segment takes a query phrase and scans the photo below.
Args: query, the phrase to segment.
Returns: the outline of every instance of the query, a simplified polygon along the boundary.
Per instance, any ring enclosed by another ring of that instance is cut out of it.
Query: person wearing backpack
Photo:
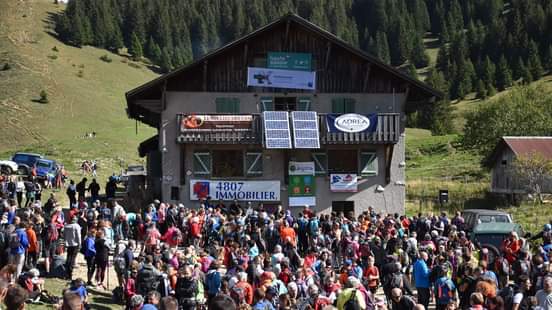
[[[80,249],[82,240],[81,235],[81,228],[78,222],[78,218],[74,216],[70,224],[66,225],[64,229],[64,238],[67,249],[67,258],[66,263],[67,279],[72,280],[72,275],[73,269],[76,261],[76,257]]]
[[[448,278],[447,273],[449,272],[444,267],[440,272],[437,279],[435,283],[435,301],[437,310],[445,310],[448,304],[456,298],[456,287],[452,280]]]
[[[244,272],[240,272],[238,275],[238,282],[233,286],[231,291],[231,295],[238,305],[244,303],[249,305],[253,305],[253,295],[254,293],[252,285],[247,282],[249,276]]]
[[[397,288],[393,288],[391,292],[392,309],[401,310],[411,310],[415,309],[416,305],[416,303],[414,299],[410,296],[405,295],[403,294],[401,289]],[[423,308],[426,309],[428,308]]]
[[[192,268],[188,266],[181,268],[179,277],[178,277],[175,290],[175,294],[178,298],[178,302],[182,310],[192,310],[196,308],[197,304],[196,298],[198,291],[198,285],[197,280],[192,277]]]
[[[154,260],[152,255],[147,255],[145,262],[141,269],[139,271],[137,276],[136,285],[137,293],[141,295],[146,296],[149,291],[156,290],[159,284],[159,277],[161,274],[153,265]]]
[[[92,278],[94,274],[95,270],[95,258],[96,254],[95,243],[95,236],[96,232],[95,229],[88,229],[87,236],[84,241],[83,246],[83,254],[85,258],[87,266],[87,285],[92,285]]]
[[[215,261],[211,263],[211,264],[207,273],[205,277],[205,287],[207,291],[208,301],[209,301],[220,292],[222,281],[222,276],[219,270],[219,262]]]
[[[10,232],[8,241],[9,251],[9,263],[16,265],[16,271],[14,275],[15,279],[18,279],[22,271],[25,261],[25,255],[26,251],[29,246],[27,235],[25,230],[25,226],[16,215],[14,222],[15,228]]]
[[[345,287],[339,294],[337,298],[337,310],[353,310],[366,309],[366,303],[362,293],[360,290],[361,284],[357,278],[353,277],[348,277]]]

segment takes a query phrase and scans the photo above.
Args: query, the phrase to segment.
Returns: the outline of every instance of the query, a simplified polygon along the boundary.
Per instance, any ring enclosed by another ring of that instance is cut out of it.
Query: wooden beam
[[[284,40],[283,49],[286,49],[288,44],[289,33],[290,25],[291,21],[290,23],[289,19],[286,23],[285,35]]]
[[[248,60],[248,44],[247,41],[244,45],[243,58],[244,67],[247,67],[248,65],[247,58]]]
[[[385,184],[389,184],[391,180],[391,167],[393,152],[394,148],[394,144],[387,144],[384,146],[385,162]]]
[[[366,63],[365,75],[364,77],[362,91],[365,92],[367,91],[369,80],[369,78],[371,70],[371,65],[370,63]]]
[[[328,41],[327,44],[326,56],[325,61],[324,70],[326,71],[328,68],[330,58],[331,50],[332,45],[330,41]]]
[[[204,61],[203,66],[203,91],[207,91],[207,77],[208,61]]]

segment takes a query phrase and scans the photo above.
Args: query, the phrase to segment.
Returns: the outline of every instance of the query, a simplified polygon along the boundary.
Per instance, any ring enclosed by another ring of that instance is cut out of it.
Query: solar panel
[[[316,112],[312,111],[296,111],[292,113],[292,119],[294,131],[294,142],[295,148],[299,148],[314,149],[320,148],[319,131],[318,117]]]
[[[289,125],[289,113],[285,111],[264,111],[263,114],[263,120],[265,136],[265,145],[267,149],[292,149],[290,126]]]

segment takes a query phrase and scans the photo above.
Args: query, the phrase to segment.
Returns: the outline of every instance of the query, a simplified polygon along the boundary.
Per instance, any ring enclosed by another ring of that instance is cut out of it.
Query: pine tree
[[[498,68],[496,71],[496,82],[497,88],[501,91],[505,90],[506,88],[511,86],[512,84],[512,74],[505,57],[502,55],[500,59],[498,64]]]
[[[143,56],[143,51],[142,46],[138,37],[134,32],[131,37],[131,44],[129,48],[129,52],[132,56],[134,60],[138,60],[142,58]]]
[[[522,76],[527,73],[526,72],[527,69],[523,60],[521,57],[518,57],[518,59],[514,68],[514,70],[513,74],[514,80],[517,80],[524,77]]]
[[[420,36],[414,40],[414,45],[411,54],[410,58],[412,62],[415,66],[416,68],[420,68],[425,67],[429,65],[429,57],[427,53],[423,42],[423,38]]]
[[[544,61],[543,65],[544,69],[550,73],[551,71],[552,73],[552,45],[549,45],[544,57],[543,61]]]
[[[436,64],[436,68],[438,69],[446,75],[448,75],[450,71],[450,65],[451,67],[449,49],[447,45],[443,45],[439,50],[437,57]]]
[[[491,97],[495,95],[497,91],[496,92],[496,88],[491,84],[488,84],[487,87],[487,93],[489,97]]]
[[[390,56],[389,47],[387,36],[384,31],[378,31],[376,35],[376,54],[379,59],[384,62],[388,64],[389,64],[390,60]]]
[[[487,89],[483,80],[479,79],[478,79],[476,87],[476,97],[479,99],[483,100],[487,98],[488,94]]]
[[[161,61],[161,54],[162,54],[161,50],[159,46],[151,36],[148,41],[147,47],[146,50],[146,55],[155,63],[160,63]]]
[[[483,81],[486,85],[495,85],[495,76],[496,68],[488,56],[486,56],[484,61],[482,65],[480,74]]]
[[[521,78],[522,78],[524,84],[529,84],[534,81],[534,76],[533,78],[532,73],[529,67],[528,66],[524,66]]]
[[[527,66],[531,73],[532,79],[536,80],[540,79],[543,74],[543,69],[540,58],[538,48],[535,42],[531,40],[529,44],[528,58],[528,62]]]
[[[168,48],[164,47],[161,54],[160,65],[161,69],[165,72],[168,72],[172,70],[173,68],[171,53],[169,52]]]

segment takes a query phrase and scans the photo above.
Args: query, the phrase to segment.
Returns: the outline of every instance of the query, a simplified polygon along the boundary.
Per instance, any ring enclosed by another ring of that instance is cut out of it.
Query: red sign
[[[181,132],[213,132],[236,131],[250,131],[252,128],[253,115],[196,115],[192,114],[190,115],[184,115],[181,120],[180,127]]]

